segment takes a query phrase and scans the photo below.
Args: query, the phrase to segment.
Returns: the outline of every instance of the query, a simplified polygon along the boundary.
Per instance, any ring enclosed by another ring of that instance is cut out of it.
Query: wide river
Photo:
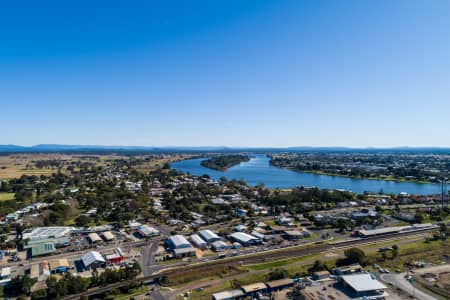
[[[171,168],[189,174],[200,176],[207,174],[214,179],[218,179],[222,177],[229,179],[242,179],[253,186],[263,182],[266,187],[273,188],[290,188],[300,186],[313,186],[328,189],[342,189],[360,193],[367,191],[372,192],[378,192],[382,190],[386,193],[392,193],[397,194],[401,192],[406,192],[410,194],[420,194],[424,195],[440,193],[440,184],[421,184],[415,183],[365,179],[354,179],[345,177],[324,175],[318,175],[309,173],[297,172],[272,166],[269,163],[269,157],[262,155],[253,155],[251,160],[236,165],[223,172],[214,170],[201,166],[200,162],[205,159],[191,159],[175,162],[171,164]]]

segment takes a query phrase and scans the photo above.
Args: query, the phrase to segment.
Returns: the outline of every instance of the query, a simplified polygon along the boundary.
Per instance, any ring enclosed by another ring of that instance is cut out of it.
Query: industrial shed
[[[81,258],[82,261],[84,266],[88,269],[95,268],[102,266],[105,264],[105,260],[101,254],[99,252],[95,251],[91,251],[89,252],[84,254]]]

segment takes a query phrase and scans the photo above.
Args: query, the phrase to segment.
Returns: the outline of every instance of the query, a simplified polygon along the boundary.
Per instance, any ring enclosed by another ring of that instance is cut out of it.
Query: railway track
[[[393,240],[397,240],[403,237],[411,238],[424,236],[429,232],[437,229],[434,228],[430,228],[409,232],[396,233],[374,237],[357,239],[338,242],[331,244],[320,244],[309,246],[296,246],[240,256],[232,257],[214,261],[197,263],[175,267],[171,269],[167,268],[155,274],[126,281],[116,283],[103,287],[97,287],[81,293],[67,296],[63,298],[67,300],[78,299],[82,296],[90,296],[106,292],[113,289],[128,285],[133,282],[140,282],[145,283],[152,282],[164,276],[174,275],[178,272],[201,272],[212,267],[229,266],[233,266],[245,264],[254,264],[274,260],[279,260],[338,250],[364,245],[369,245],[381,242],[385,242]]]

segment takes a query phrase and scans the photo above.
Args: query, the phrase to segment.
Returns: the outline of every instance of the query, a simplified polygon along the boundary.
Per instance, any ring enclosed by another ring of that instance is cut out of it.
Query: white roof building
[[[192,234],[190,237],[191,242],[197,247],[200,248],[206,248],[207,246],[207,242],[202,239],[198,234]]]
[[[374,291],[387,289],[387,287],[376,279],[373,275],[365,273],[361,273],[363,274],[345,275],[340,277],[346,285],[353,289],[357,293],[370,292]]]
[[[192,247],[192,246],[189,242],[184,236],[180,235],[173,235],[168,238],[168,242],[171,248],[173,249],[188,248]]]
[[[212,297],[215,300],[226,300],[239,298],[244,296],[244,292],[240,289],[237,289],[233,290],[225,291],[213,294]]]
[[[230,237],[231,239],[244,245],[256,244],[261,242],[262,241],[258,238],[249,234],[242,232],[236,232],[230,235]]]
[[[137,227],[137,230],[142,236],[147,237],[158,235],[159,235],[159,231],[156,229],[150,226],[144,224]]]
[[[30,231],[26,231],[23,235],[23,239],[36,240],[46,239],[51,238],[57,238],[65,236],[70,234],[74,229],[73,227],[66,227],[62,226],[60,227],[57,226],[53,227],[39,227],[35,228]]]
[[[91,251],[82,255],[81,259],[85,267],[89,268],[90,266],[94,264],[105,263],[105,259],[103,257],[99,252],[95,251]]]
[[[212,243],[220,240],[220,238],[217,234],[212,231],[208,229],[204,230],[202,230],[198,232],[199,236],[208,243]]]

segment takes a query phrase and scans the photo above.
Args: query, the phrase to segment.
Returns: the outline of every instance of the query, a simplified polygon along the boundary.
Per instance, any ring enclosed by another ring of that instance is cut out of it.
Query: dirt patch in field
[[[450,272],[443,272],[445,273],[440,273],[438,276],[438,281],[437,283],[440,287],[445,289],[448,290],[450,289]]]

